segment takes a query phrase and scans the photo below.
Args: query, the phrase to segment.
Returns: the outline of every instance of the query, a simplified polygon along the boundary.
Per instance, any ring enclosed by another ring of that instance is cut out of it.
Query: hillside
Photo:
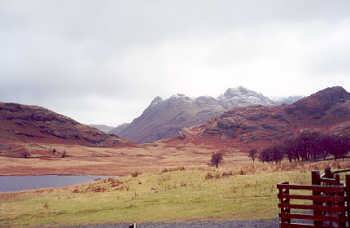
[[[0,103],[0,142],[38,142],[51,143],[76,144],[90,146],[119,146],[128,145],[127,141],[113,135],[107,134],[97,129],[79,123],[72,119],[41,107],[10,103]]]
[[[274,142],[279,142],[304,130],[319,131],[327,133],[342,135],[350,135],[350,95],[346,90],[341,87],[331,87],[323,90],[289,105],[272,106],[258,106],[234,108],[200,126],[184,130],[182,137],[178,137],[178,140],[199,143],[210,143],[218,145],[235,145],[241,148],[247,149],[249,147],[258,147],[268,145]]]
[[[124,129],[120,131],[117,129],[111,131],[112,133],[116,133],[123,137],[135,142],[142,143],[155,141],[161,139],[173,137],[178,135],[182,128],[196,125],[204,123],[211,118],[235,107],[244,107],[254,105],[274,105],[274,102],[261,94],[255,92],[241,87],[229,89],[222,95],[217,98],[206,96],[202,96],[195,98],[191,98],[181,94],[176,95],[164,100],[157,96],[146,109],[143,113]]]

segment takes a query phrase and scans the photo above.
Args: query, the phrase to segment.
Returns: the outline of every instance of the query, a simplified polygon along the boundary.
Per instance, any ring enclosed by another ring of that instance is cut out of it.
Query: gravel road
[[[137,228],[213,228],[211,227],[218,228],[278,228],[278,218],[273,220],[259,220],[237,221],[206,221],[190,222],[168,223],[149,223],[137,224]],[[66,227],[64,228],[128,228],[130,224],[99,224],[95,225],[86,225]]]

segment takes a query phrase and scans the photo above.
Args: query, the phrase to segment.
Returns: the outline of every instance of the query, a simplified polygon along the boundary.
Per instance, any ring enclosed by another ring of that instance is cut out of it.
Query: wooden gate
[[[346,175],[345,180],[345,185],[341,182],[338,174],[332,173],[330,169],[326,169],[324,174],[322,177],[319,171],[312,171],[312,185],[302,185],[290,184],[286,182],[277,185],[280,211],[280,227],[333,227],[350,227],[349,215],[350,189],[350,175]]]

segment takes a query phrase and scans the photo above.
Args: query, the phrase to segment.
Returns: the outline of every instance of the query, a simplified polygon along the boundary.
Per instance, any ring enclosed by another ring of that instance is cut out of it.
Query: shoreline
[[[210,228],[215,227],[215,228],[219,227],[226,228],[279,228],[279,218],[274,218],[272,219],[247,220],[216,220],[190,221],[168,222],[164,222],[137,223],[137,228]],[[128,228],[131,223],[117,223],[115,224],[92,224],[72,226],[63,226],[59,228]]]

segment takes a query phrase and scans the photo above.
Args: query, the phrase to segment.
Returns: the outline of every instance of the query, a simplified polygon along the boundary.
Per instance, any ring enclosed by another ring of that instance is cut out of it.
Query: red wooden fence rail
[[[277,185],[279,202],[278,206],[280,209],[280,228],[294,227],[298,228],[307,227],[336,227],[341,228],[350,227],[350,175],[346,175],[345,180],[345,185],[341,182],[338,174],[332,173],[330,169],[326,169],[324,175],[321,176],[319,171],[312,171],[312,185],[303,185],[289,184],[287,181]]]

